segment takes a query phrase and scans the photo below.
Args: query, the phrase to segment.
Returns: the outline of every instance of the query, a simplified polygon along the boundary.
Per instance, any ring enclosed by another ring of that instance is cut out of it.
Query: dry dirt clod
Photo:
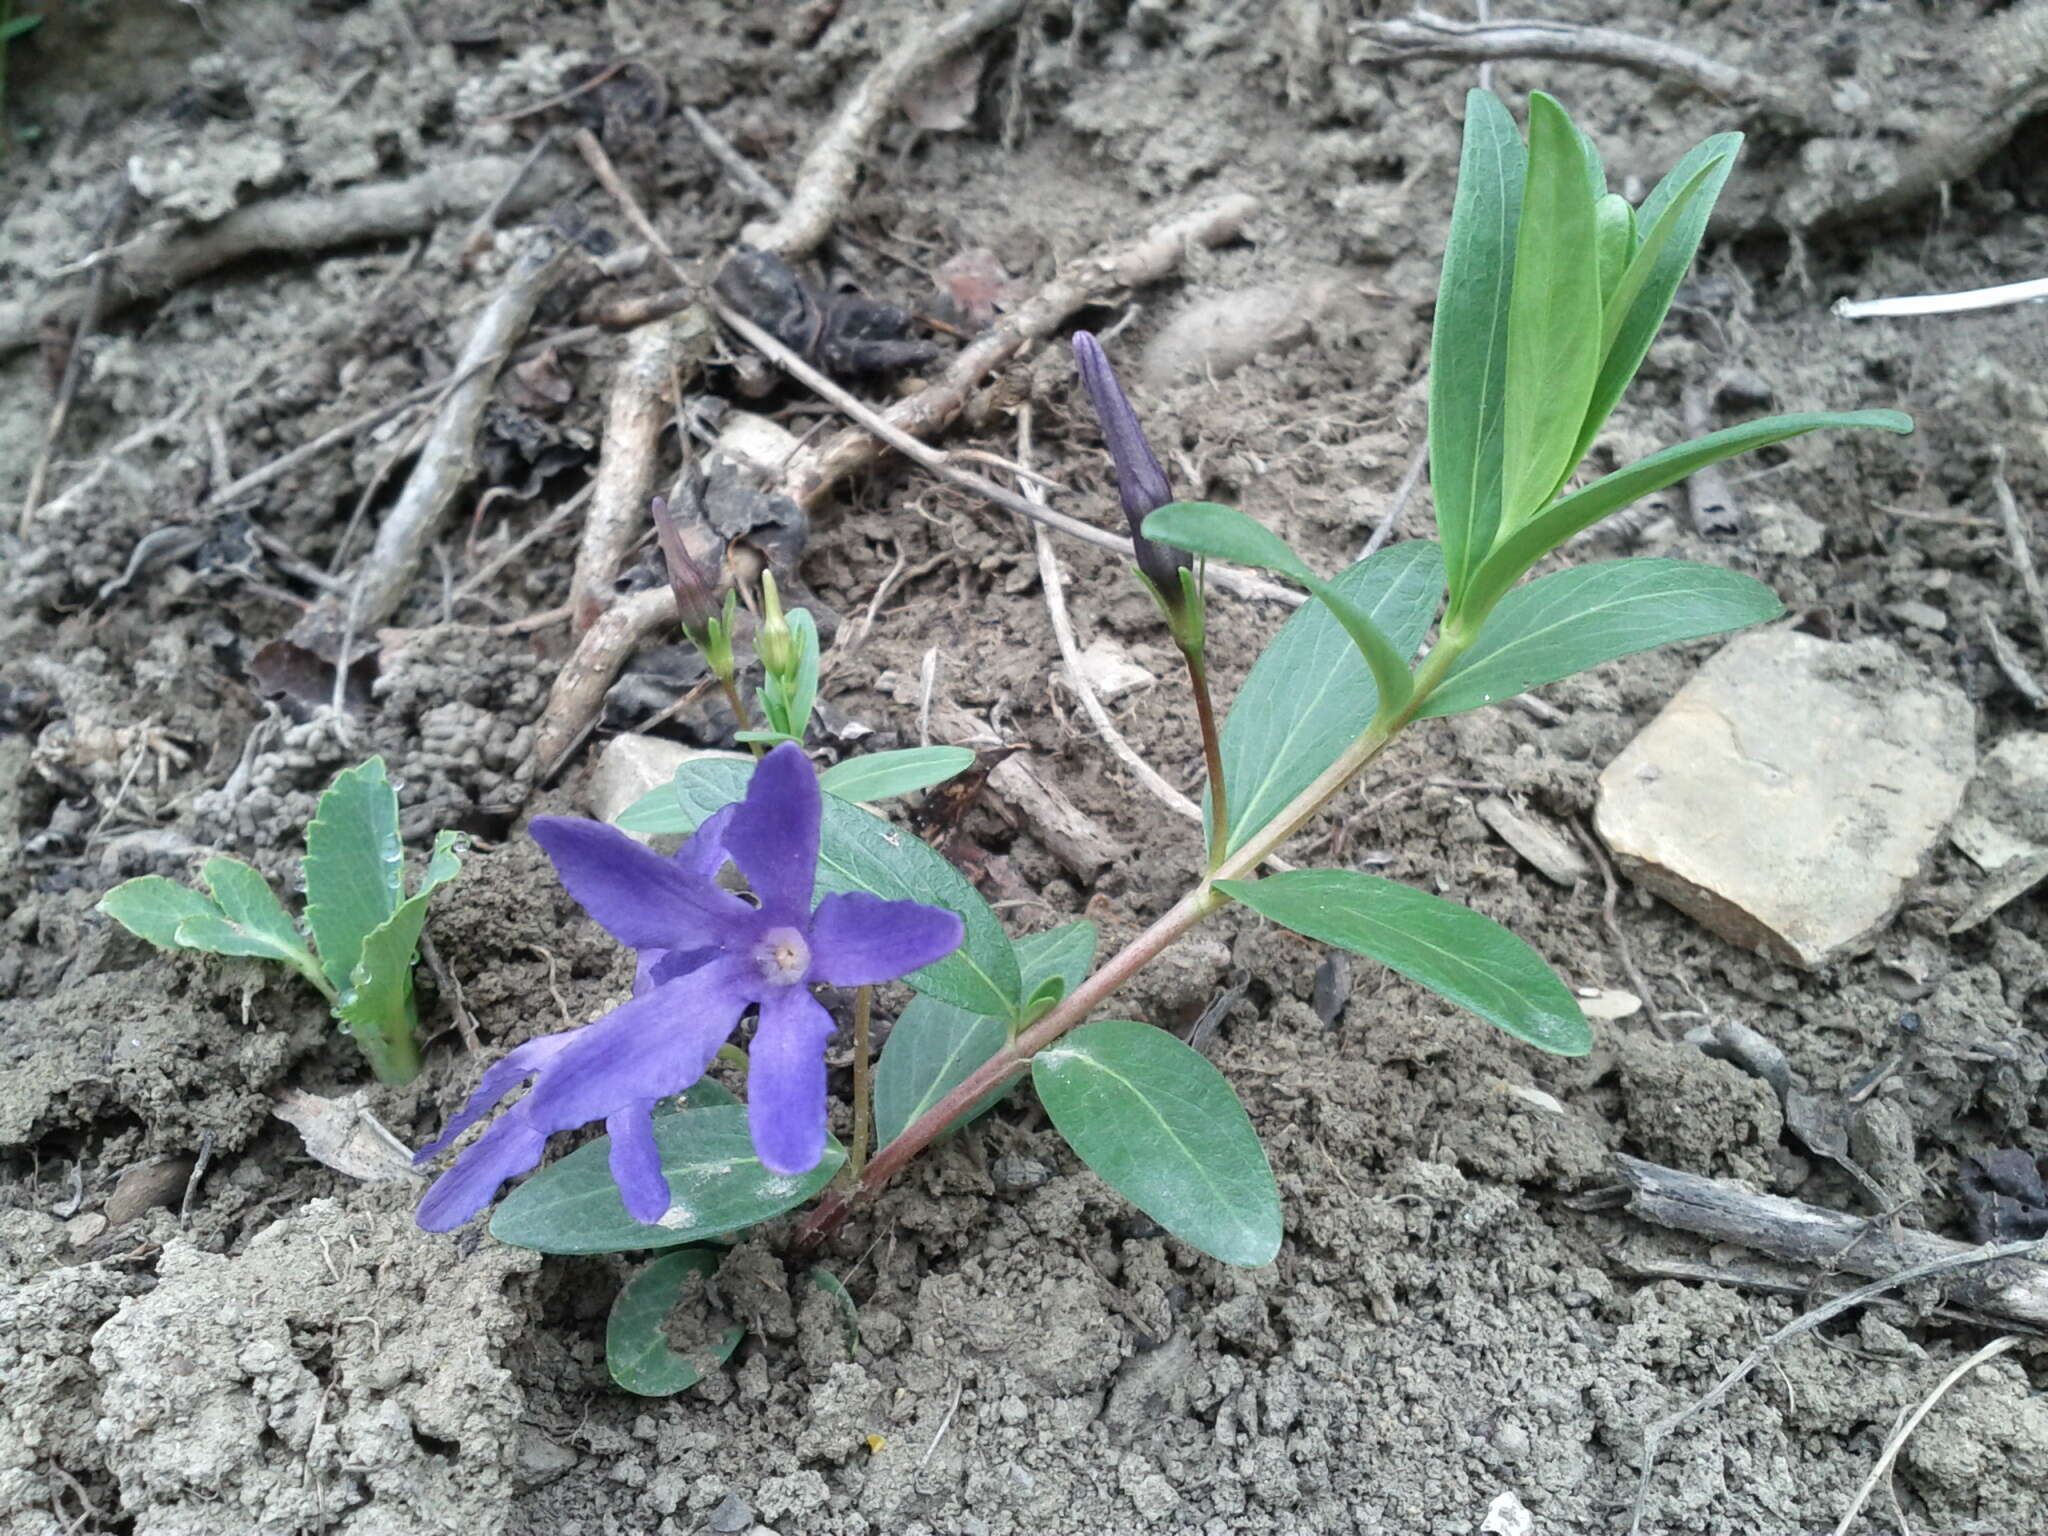
[[[1898,911],[1959,804],[1975,763],[1974,710],[1957,688],[1921,676],[1892,645],[1874,638],[1841,645],[1784,630],[1746,636],[1723,648],[1601,774],[1595,824],[1626,875],[1730,941],[1809,970],[1868,947]]]

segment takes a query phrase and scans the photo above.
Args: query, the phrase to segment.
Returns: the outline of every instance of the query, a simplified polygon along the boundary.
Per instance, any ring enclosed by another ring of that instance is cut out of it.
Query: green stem
[[[366,1031],[348,1030],[380,1082],[393,1085],[407,1084],[419,1075],[421,1065],[410,1006],[397,1019]]]
[[[1373,722],[1331,765],[1239,849],[1221,860],[1204,880],[1036,1022],[1015,1037],[878,1152],[852,1184],[829,1193],[797,1229],[796,1246],[804,1252],[816,1248],[844,1221],[856,1202],[872,1197],[903,1167],[986,1094],[1023,1074],[1031,1057],[1089,1018],[1094,1009],[1179,938],[1229,902],[1214,881],[1255,876],[1259,866],[1365,769],[1412,720],[1468,643],[1461,637],[1444,637],[1414,674],[1414,687],[1405,705],[1390,720]]]
[[[1213,871],[1222,863],[1228,848],[1229,820],[1219,734],[1201,650],[1183,647],[1183,654],[1188,668],[1204,751],[1210,798],[1210,823],[1207,867]]]
[[[752,728],[747,710],[732,673],[719,673],[718,679],[725,696],[734,714],[736,731],[746,731]],[[755,741],[746,744],[757,758],[763,755],[765,749],[762,743]]]

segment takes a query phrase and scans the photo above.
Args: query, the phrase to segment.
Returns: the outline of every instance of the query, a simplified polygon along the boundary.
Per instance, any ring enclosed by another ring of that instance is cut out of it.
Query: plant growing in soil
[[[677,1391],[738,1343],[730,1331],[689,1357],[670,1347],[661,1325],[684,1287],[717,1267],[703,1243],[791,1210],[849,1171],[799,1229],[812,1247],[919,1152],[991,1108],[1028,1075],[1053,1125],[1086,1164],[1169,1232],[1227,1263],[1269,1263],[1283,1236],[1279,1194],[1249,1118],[1218,1069],[1178,1037],[1138,1020],[1088,1021],[1121,984],[1190,929],[1231,904],[1386,965],[1542,1051],[1583,1054],[1592,1034],[1569,989],[1523,940],[1461,904],[1353,869],[1259,870],[1415,721],[1477,708],[1631,653],[1763,622],[1782,611],[1771,591],[1739,572],[1671,559],[1611,560],[1521,580],[1576,532],[1709,464],[1828,426],[1911,431],[1910,419],[1891,411],[1776,416],[1678,445],[1571,490],[1570,481],[1658,332],[1740,147],[1739,135],[1716,135],[1689,152],[1638,208],[1607,191],[1600,156],[1551,97],[1533,96],[1527,145],[1497,98],[1472,92],[1433,339],[1429,438],[1439,540],[1399,543],[1326,580],[1265,526],[1229,506],[1176,500],[1095,338],[1076,336],[1079,367],[1114,458],[1138,568],[1188,665],[1209,772],[1206,875],[1172,909],[1100,966],[1085,921],[1013,942],[973,887],[930,847],[814,783],[799,744],[815,687],[815,630],[763,625],[765,739],[781,742],[762,762],[697,760],[618,819],[627,831],[694,834],[667,860],[596,824],[535,824],[573,894],[642,958],[635,998],[602,1022],[525,1045],[492,1069],[434,1152],[530,1072],[540,1084],[441,1178],[421,1220],[440,1227],[482,1208],[504,1176],[539,1159],[546,1131],[605,1116],[614,1134],[543,1170],[500,1204],[491,1228],[500,1239],[554,1253],[668,1249],[621,1294],[607,1340],[614,1378],[633,1391]],[[823,1013],[806,994],[801,1049],[784,1003],[762,1002],[745,1110],[702,1075],[744,1004],[741,988],[702,1012],[678,1013],[656,999],[724,985],[733,974],[749,987],[834,978],[855,986],[855,1120],[849,1147],[824,1134]],[[1310,597],[1258,658],[1219,729],[1208,699],[1201,563],[1212,557],[1283,574]],[[684,623],[734,699],[729,624],[714,632],[707,584],[693,570],[676,575]],[[868,983],[899,974],[913,992],[868,1083]],[[835,767],[871,796],[919,782],[916,754],[885,754]],[[605,1086],[518,1120],[573,1058]],[[847,934],[835,915],[869,902],[864,967],[825,958]],[[729,857],[752,880],[761,909],[742,919],[712,879]],[[783,853],[773,875],[754,830],[780,821]],[[726,927],[661,915],[685,893]],[[881,1151],[864,1157],[871,1112]]]
[[[339,773],[321,797],[306,836],[304,925],[294,921],[261,873],[239,859],[213,856],[200,869],[208,894],[157,875],[128,880],[107,893],[98,909],[155,946],[278,961],[298,972],[326,998],[343,1031],[354,1039],[381,1082],[410,1082],[419,1071],[412,969],[432,892],[460,872],[461,835],[440,831],[418,889],[406,897],[397,797],[380,757]]]

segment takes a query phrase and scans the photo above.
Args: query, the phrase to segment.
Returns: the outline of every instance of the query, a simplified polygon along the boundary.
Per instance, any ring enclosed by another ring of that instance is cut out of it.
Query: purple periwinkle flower
[[[1193,566],[1193,556],[1142,537],[1144,517],[1176,499],[1097,338],[1091,332],[1077,331],[1072,342],[1081,378],[1102,428],[1118,477],[1120,500],[1129,521],[1137,566],[1172,611],[1177,611],[1182,599],[1181,570]]]
[[[427,1191],[416,1220],[426,1230],[453,1230],[488,1205],[504,1182],[539,1163],[548,1135],[602,1118],[611,1139],[610,1167],[629,1215],[656,1223],[671,1205],[650,1120],[655,1101],[696,1083],[749,1007],[760,1012],[748,1072],[749,1127],[761,1163],[778,1174],[802,1174],[820,1161],[826,1138],[825,1046],[835,1024],[809,990],[815,984],[855,986],[896,979],[952,953],[964,935],[960,916],[942,909],[860,893],[829,895],[812,905],[823,806],[815,773],[799,746],[785,742],[759,761],[744,799],[713,814],[672,858],[665,858],[604,823],[573,818],[537,817],[530,826],[572,896],[616,939],[639,952],[637,995],[600,1021],[526,1042],[489,1068],[469,1101],[415,1161],[433,1159],[527,1077],[536,1081]],[[746,876],[754,901],[721,887],[716,878],[728,859]]]

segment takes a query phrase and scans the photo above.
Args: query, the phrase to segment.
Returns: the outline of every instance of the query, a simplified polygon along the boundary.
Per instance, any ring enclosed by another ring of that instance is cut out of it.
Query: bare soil
[[[1647,898],[1549,884],[1476,816],[1487,792],[1558,824],[1587,822],[1596,774],[1712,648],[1684,647],[1546,690],[1547,714],[1502,709],[1420,727],[1302,847],[1463,899],[1528,936],[1576,986],[1648,992],[1583,1061],[1542,1058],[1363,963],[1338,1023],[1310,1008],[1317,947],[1229,916],[1148,973],[1121,1009],[1181,1028],[1243,972],[1249,981],[1211,1044],[1269,1146],[1287,1209],[1286,1247],[1269,1270],[1227,1270],[1159,1233],[1066,1154],[1026,1096],[927,1160],[844,1233],[827,1260],[860,1304],[852,1359],[834,1305],[765,1235],[727,1260],[712,1301],[751,1329],[726,1371],[678,1399],[633,1399],[605,1377],[602,1326],[627,1261],[552,1259],[411,1227],[412,1182],[363,1182],[321,1165],[268,1109],[278,1089],[351,1094],[417,1146],[477,1080],[446,986],[422,972],[429,1066],[413,1086],[378,1088],[307,992],[266,970],[149,952],[91,910],[118,879],[232,851],[284,878],[320,785],[375,750],[402,783],[409,836],[459,824],[480,840],[429,929],[490,1052],[611,1007],[631,968],[562,893],[520,826],[528,813],[581,811],[594,744],[545,785],[527,760],[567,628],[509,629],[566,601],[574,518],[470,591],[464,580],[541,523],[588,479],[622,338],[581,336],[500,385],[458,521],[399,614],[374,681],[342,722],[267,698],[251,665],[355,555],[404,474],[405,431],[366,432],[221,512],[198,509],[226,481],[443,374],[517,251],[521,218],[481,242],[457,215],[423,233],[248,260],[103,316],[44,497],[98,477],[60,513],[11,531],[48,423],[64,334],[0,358],[0,1281],[0,1532],[638,1533],[1471,1532],[1512,1492],[1544,1533],[1626,1531],[1645,1432],[1808,1306],[1807,1276],[1640,1224],[1604,1200],[1616,1151],[1963,1238],[1962,1159],[2000,1149],[2048,1152],[2048,922],[2034,900],[1948,936],[1982,877],[1948,847],[1873,952],[1810,975],[1735,950]],[[1733,378],[1721,425],[1762,409],[1903,407],[1916,437],[1819,436],[1731,467],[1742,531],[1699,537],[1682,497],[1596,548],[1710,559],[1760,575],[1813,634],[1883,638],[1975,699],[1981,748],[2039,723],[1986,644],[1993,623],[2038,674],[2048,659],[1995,510],[2002,473],[2046,558],[2048,351],[2034,310],[1846,324],[1834,298],[1959,289],[2040,276],[2043,122],[2024,113],[1945,187],[1884,201],[1885,180],[1935,138],[2032,89],[2047,51],[2040,5],[1559,3],[1540,10],[1691,47],[1768,83],[1775,109],[1732,104],[1603,64],[1499,61],[1495,89],[1560,95],[1633,197],[1692,141],[1745,126],[1751,183],[1595,455],[1613,464],[1682,436],[1685,390]],[[1067,263],[1225,190],[1261,199],[1245,237],[1085,320],[1107,330],[1180,491],[1246,506],[1331,570],[1356,556],[1421,441],[1428,330],[1470,62],[1371,63],[1357,4],[1037,3],[984,46],[955,128],[892,120],[837,228],[862,287],[929,314],[938,266],[981,247],[1029,291]],[[10,51],[0,288],[33,308],[96,246],[124,168],[137,190],[131,232],[527,150],[541,131],[597,131],[683,262],[716,262],[755,215],[675,110],[694,105],[777,184],[882,50],[943,13],[923,0],[789,4],[106,0],[60,7]],[[1095,738],[1061,674],[1027,531],[1005,513],[898,466],[859,481],[810,520],[798,574],[829,616],[857,620],[893,567],[907,571],[825,690],[834,719],[914,742],[927,655],[938,702],[986,719],[1133,853],[1084,886],[999,802],[965,825],[988,891],[1020,931],[1090,914],[1115,942],[1167,906],[1197,867],[1193,832],[1146,796]],[[1901,1416],[1990,1334],[1917,1294],[1804,1337],[1665,1445],[1642,1512],[1648,1532],[1831,1531]],[[1856,1529],[2022,1536],[2048,1529],[2048,1358],[2031,1338],[1958,1384],[1912,1436]],[[1110,556],[1062,543],[1074,621],[1158,679],[1114,701],[1124,731],[1172,782],[1196,784],[1200,757],[1155,616]],[[1907,1012],[1920,1028],[1855,1133],[1890,1208],[1791,1138],[1770,1088],[1682,1040],[1692,1024],[1739,1020],[1778,1044],[1811,1092],[1837,1098],[1899,1052]],[[1021,362],[954,445],[1012,453],[1015,402],[1033,400],[1040,462],[1078,516],[1116,520],[1108,472],[1058,347]],[[575,257],[533,330],[567,332],[583,307],[665,286],[657,267],[610,279]],[[1285,612],[1219,596],[1212,647],[1226,694]],[[678,690],[661,652],[640,659],[600,733],[635,726]],[[541,213],[634,243],[615,203],[582,179]],[[569,104],[506,121],[626,54],[641,62]],[[719,722],[689,711],[664,729],[707,740]],[[1426,486],[1394,532],[1428,534]]]

